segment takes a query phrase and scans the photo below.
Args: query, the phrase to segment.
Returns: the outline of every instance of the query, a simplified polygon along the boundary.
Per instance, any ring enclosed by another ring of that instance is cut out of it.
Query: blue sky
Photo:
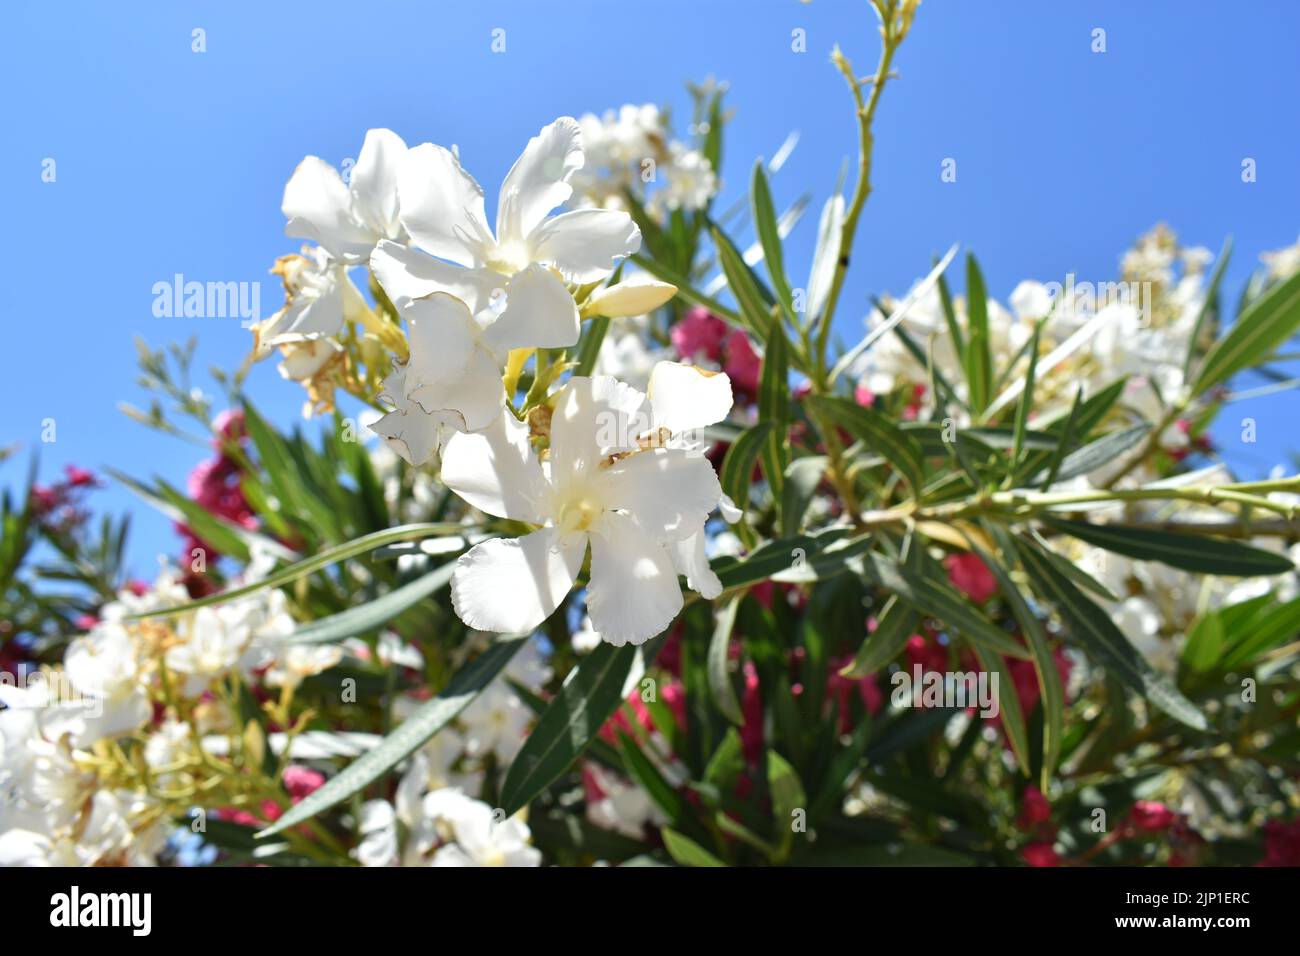
[[[387,125],[411,142],[453,143],[490,196],[528,137],[554,117],[649,100],[687,110],[684,82],[713,76],[730,82],[733,114],[723,171],[728,198],[742,195],[754,157],[772,154],[793,129],[802,139],[773,185],[779,207],[809,189],[819,207],[856,142],[848,95],[827,54],[838,41],[864,75],[874,67],[878,41],[867,0],[665,0],[661,2],[397,2],[289,4],[142,2],[127,5],[10,0],[0,35],[0,76],[9,92],[0,186],[10,223],[0,239],[8,274],[0,444],[40,450],[44,478],[72,462],[183,481],[199,450],[134,425],[116,410],[118,401],[144,402],[135,381],[133,336],[157,345],[199,335],[198,365],[234,368],[250,343],[236,318],[155,318],[151,287],[177,273],[202,281],[263,281],[263,313],[277,307],[277,284],[265,270],[298,243],[284,237],[279,197],[296,162],[311,152],[336,163],[356,155],[366,128]],[[1217,248],[1230,232],[1237,242],[1226,291],[1235,298],[1262,251],[1290,244],[1300,231],[1300,136],[1292,106],[1300,81],[1300,4],[1282,2],[996,2],[925,0],[878,115],[874,185],[840,310],[844,337],[857,333],[871,293],[904,291],[952,241],[978,253],[994,295],[1003,300],[1021,278],[1111,279],[1123,248],[1158,220],[1168,222],[1185,242]],[[1260,474],[1300,444],[1293,394],[1235,406],[1220,439],[1229,460],[1245,477]],[[119,488],[99,493],[97,506],[136,512],[132,562],[147,573],[158,551],[177,551],[168,523]],[[303,396],[267,363],[250,377],[251,395],[282,425],[296,418]],[[811,256],[815,216],[793,234],[786,262],[799,275]],[[1237,422],[1246,413],[1258,419],[1258,444],[1240,445]],[[57,443],[40,445],[41,420],[57,420]],[[12,460],[0,469],[0,481],[15,483],[25,467]],[[940,182],[940,162],[957,159],[958,182]],[[1258,182],[1241,182],[1242,158],[1257,160]],[[1107,52],[1091,53],[1091,32],[1106,29]],[[207,52],[191,52],[191,30],[206,30]],[[491,52],[492,29],[505,29],[506,52]],[[57,181],[41,182],[42,161],[57,161]],[[791,51],[794,29],[806,30],[807,53]]]

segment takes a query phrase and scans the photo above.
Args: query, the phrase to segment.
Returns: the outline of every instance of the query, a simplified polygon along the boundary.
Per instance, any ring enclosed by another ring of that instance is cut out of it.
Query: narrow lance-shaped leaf
[[[891,596],[876,619],[876,627],[866,637],[852,662],[840,671],[840,675],[851,678],[861,678],[876,672],[893,660],[903,649],[914,630],[917,617],[916,612],[896,596]]]
[[[784,330],[779,319],[773,317],[764,356],[760,383],[759,406],[760,421],[771,424],[772,428],[762,452],[764,467],[774,500],[780,508],[785,468],[788,461],[787,426],[789,402],[789,385],[788,346]]]
[[[1233,245],[1232,238],[1228,237],[1225,241],[1216,263],[1191,335],[1188,340],[1188,347],[1183,368],[1184,380],[1188,379],[1207,323],[1210,317],[1218,308],[1220,286],[1227,265],[1230,259]]]
[[[764,447],[772,427],[770,423],[760,422],[742,432],[728,449],[723,461],[720,483],[724,492],[729,496],[737,508],[743,509],[748,505],[750,481],[758,455]]]
[[[730,644],[739,605],[744,596],[742,592],[732,597],[717,613],[714,630],[707,653],[707,678],[714,700],[722,714],[734,724],[739,725],[743,722],[743,716],[728,669]]]
[[[841,425],[875,452],[883,456],[896,468],[917,494],[923,486],[923,468],[920,447],[913,438],[900,430],[884,416],[874,410],[836,396],[811,396],[807,399],[814,407]]]
[[[1030,548],[1020,550],[1021,561],[1039,593],[1057,606],[1074,639],[1114,676],[1170,716],[1196,730],[1206,730],[1207,724],[1204,715],[1174,687],[1167,677],[1158,673],[1118,629],[1108,614],[1080,592],[1072,582]]]
[[[570,672],[559,691],[546,709],[507,771],[499,799],[508,817],[523,808],[555,780],[560,777],[587,747],[621,702],[622,691],[637,651],[631,644],[618,647],[602,642]]]
[[[1274,286],[1248,306],[1224,336],[1211,347],[1199,369],[1193,387],[1193,394],[1199,395],[1224,382],[1237,372],[1263,361],[1300,327],[1300,272]]]
[[[1277,575],[1294,571],[1294,564],[1286,555],[1256,548],[1234,540],[1143,528],[1132,528],[1117,524],[1093,524],[1049,517],[1042,518],[1047,526],[1098,547],[1139,560],[1157,561],[1176,568],[1201,574],[1212,574],[1244,577]]]
[[[977,553],[997,579],[1002,596],[1020,627],[1033,653],[1033,662],[1040,689],[1044,717],[1043,752],[1040,785],[1045,791],[1059,761],[1064,733],[1064,690],[1051,645],[1038,618],[1030,608],[1006,569],[1001,563],[977,549]],[[1015,563],[1019,558],[1010,535],[1001,527],[988,522],[984,528],[993,535],[1006,562]]]
[[[718,253],[718,258],[729,287],[738,304],[740,322],[761,340],[766,338],[770,322],[770,308],[760,286],[740,252],[720,229],[713,227],[711,231]]]
[[[372,533],[324,550],[317,554],[275,572],[262,579],[202,598],[180,606],[158,609],[131,616],[127,620],[137,620],[178,615],[203,607],[224,603],[265,589],[280,587],[336,563],[396,542],[444,534],[461,533],[471,530],[471,526],[452,523],[423,523],[405,525]]]
[[[761,158],[755,164],[752,176],[751,193],[752,212],[756,231],[762,248],[764,260],[774,291],[787,319],[793,323],[794,319],[792,292],[785,271],[782,245],[770,188]]]
[[[665,847],[674,861],[683,866],[696,867],[725,867],[726,864],[694,841],[665,826],[661,831]]]
[[[458,715],[500,672],[528,638],[510,638],[500,640],[457,674],[438,696],[422,705],[381,742],[286,812],[284,816],[257,834],[260,839],[294,826],[339,803],[358,792],[409,756]]]
[[[786,469],[780,513],[782,535],[787,536],[797,535],[801,529],[803,518],[823,478],[828,462],[827,456],[809,456],[793,460]]]
[[[992,382],[992,364],[989,334],[986,286],[975,256],[968,253],[967,262],[967,312],[969,336],[965,356],[965,371],[972,411],[980,414],[988,404]]]
[[[363,634],[378,627],[447,585],[455,571],[456,562],[452,561],[367,603],[349,608],[336,614],[315,620],[297,629],[291,634],[281,639],[278,643],[290,644],[334,642]]]
[[[864,566],[867,573],[877,584],[894,593],[920,613],[939,618],[955,633],[971,642],[1012,657],[1027,658],[1031,654],[957,592],[930,574],[917,573],[879,554],[867,555]]]

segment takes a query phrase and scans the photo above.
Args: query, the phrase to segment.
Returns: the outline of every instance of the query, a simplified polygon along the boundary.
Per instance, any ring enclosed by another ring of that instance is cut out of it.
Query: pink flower
[[[913,635],[908,640],[905,646],[905,650],[908,661],[909,669],[920,663],[923,671],[943,671],[947,668],[948,660],[947,650],[936,641],[928,639],[920,635]]]
[[[944,560],[944,565],[948,572],[950,583],[976,603],[983,604],[998,592],[998,585],[995,577],[978,555],[971,553],[952,554]]]
[[[837,702],[841,733],[851,733],[854,728],[852,698],[856,694],[868,714],[874,716],[883,708],[884,698],[878,686],[875,673],[859,678],[841,676],[840,671],[853,660],[851,654],[829,661],[826,682],[826,700]]]
[[[873,405],[875,401],[875,396],[873,392],[864,385],[860,384],[855,388],[854,399],[859,406],[869,407]]]
[[[1051,814],[1050,802],[1036,786],[1027,787],[1022,797],[1021,812],[1018,818],[1018,824],[1023,828],[1029,828],[1048,821]]]
[[[1050,842],[1041,841],[1028,844],[1022,850],[1022,856],[1028,866],[1035,867],[1053,867],[1061,865],[1061,859]]]
[[[224,442],[242,442],[246,436],[245,416],[242,409],[229,409],[219,413],[213,423],[213,429],[216,436],[213,443],[214,447],[220,450]]]
[[[1264,867],[1300,867],[1300,818],[1287,822],[1276,820],[1268,820],[1264,826],[1264,841],[1265,855],[1258,865]]]
[[[300,801],[323,785],[325,781],[324,775],[318,771],[307,767],[296,765],[290,765],[284,769],[283,780],[286,789],[295,803]]]
[[[1137,801],[1130,812],[1130,820],[1139,830],[1151,833],[1162,832],[1169,829],[1177,820],[1177,815],[1164,804],[1153,801]]]
[[[747,335],[739,330],[733,330],[725,341],[726,355],[723,364],[723,369],[732,381],[733,387],[743,395],[756,396],[759,388],[762,360],[754,350]]]
[[[98,479],[94,473],[88,470],[69,464],[64,469],[68,485],[75,487],[98,487],[99,483]]]
[[[743,667],[745,686],[741,707],[743,719],[740,729],[743,755],[749,764],[756,765],[760,760],[764,747],[762,702],[758,674],[752,662],[746,662]]]
[[[707,360],[711,362],[720,362],[723,342],[727,334],[727,327],[724,321],[702,307],[697,306],[688,309],[683,319],[670,330],[670,338],[680,358],[693,361]]]

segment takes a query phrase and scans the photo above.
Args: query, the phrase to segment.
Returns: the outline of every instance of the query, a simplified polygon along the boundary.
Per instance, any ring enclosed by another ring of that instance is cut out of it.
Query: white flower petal
[[[405,369],[397,369],[384,383],[385,391],[378,397],[394,406],[393,410],[369,426],[371,430],[383,437],[391,449],[412,466],[419,466],[431,460],[447,437],[455,433],[455,416],[446,413],[439,415],[428,413],[416,403],[405,398]]]
[[[732,408],[733,400],[730,378],[724,373],[715,373],[696,366],[690,366],[674,362],[658,362],[652,371],[648,387],[648,395],[652,403],[655,428],[665,428],[674,435],[712,425],[726,418]]]
[[[723,592],[720,580],[711,567],[705,553],[705,536],[702,531],[671,545],[671,554],[674,565],[679,573],[686,576],[688,585],[706,599],[711,600],[716,598]]]
[[[484,340],[499,354],[518,348],[532,347],[545,348],[564,348],[577,343],[580,332],[580,319],[576,305],[565,284],[553,271],[539,264],[532,264],[512,277],[506,286],[506,309],[484,330]]]
[[[409,329],[410,357],[407,367],[406,386],[408,396],[425,385],[445,382],[460,375],[478,342],[480,331],[463,301],[445,293],[436,294],[409,302],[402,311]]]
[[[495,358],[479,340],[479,327],[462,301],[445,293],[436,293],[429,297],[411,301],[403,311],[409,327],[410,357],[406,367],[406,397],[415,401],[428,412],[455,411],[463,417],[465,430],[476,430],[489,424],[497,417],[504,399],[501,371]]]
[[[697,452],[670,448],[659,448],[637,453],[617,461],[602,473],[602,501],[609,507],[627,512],[641,527],[661,541],[678,541],[701,531],[709,515],[717,506],[722,493],[717,477],[710,462]]]
[[[370,266],[384,291],[397,306],[401,307],[411,300],[428,296],[436,292],[444,292],[462,300],[475,315],[488,307],[495,293],[504,296],[507,279],[500,274],[489,270],[453,265],[392,241],[384,240],[379,243],[370,259]]]
[[[550,437],[552,480],[559,481],[565,476],[596,469],[605,456],[614,452],[634,449],[636,436],[650,423],[637,420],[645,401],[644,395],[631,387],[608,376],[573,376],[557,396],[552,416]]]
[[[503,242],[528,236],[550,211],[568,200],[574,191],[567,181],[584,163],[579,124],[572,117],[561,117],[541,130],[539,134],[532,138],[504,180],[500,194],[497,221],[498,240]]]
[[[638,252],[641,244],[640,230],[626,212],[601,209],[584,209],[565,213],[545,221],[528,236],[535,260],[554,265],[568,281],[580,284],[598,281],[612,273],[617,260]]]
[[[398,217],[398,165],[407,151],[407,145],[401,137],[387,129],[372,129],[367,132],[363,145],[352,172],[350,184],[354,200],[353,213],[380,236],[394,237],[400,235],[401,229]]]
[[[644,273],[639,273],[615,284],[598,290],[588,299],[584,308],[593,314],[613,318],[643,315],[669,302],[677,292],[677,286],[655,279]]]
[[[429,254],[467,266],[477,264],[483,240],[490,237],[485,218],[482,188],[461,166],[456,157],[443,147],[426,143],[408,150],[399,165],[400,220],[415,243]]]
[[[526,634],[534,630],[554,612],[572,587],[586,551],[586,537],[578,534],[562,535],[554,528],[545,528],[517,538],[488,540],[477,545],[458,560],[451,584],[453,607],[463,622],[473,629],[508,634]]]
[[[472,506],[494,516],[540,524],[545,520],[539,508],[547,491],[547,484],[540,464],[529,445],[529,430],[527,425],[503,409],[497,419],[481,432],[457,434],[449,440],[444,451],[441,478],[444,484]]]
[[[671,558],[667,550],[641,529],[631,518],[610,511],[603,516],[600,529],[591,534],[591,575],[587,593],[587,607],[593,628],[609,643],[619,646],[627,643],[640,644],[666,630],[683,606],[683,599]]]
[[[429,412],[456,412],[461,422],[461,430],[476,431],[486,427],[499,416],[503,406],[504,394],[500,367],[495,358],[484,347],[476,347],[469,356],[463,374],[458,378],[435,382],[429,382],[409,392],[409,396]]]
[[[318,157],[308,156],[299,164],[285,188],[282,203],[282,212],[288,220],[285,231],[288,236],[305,238],[316,242],[337,258],[358,261],[367,256],[377,237],[354,217],[351,210],[352,196],[336,170]]]

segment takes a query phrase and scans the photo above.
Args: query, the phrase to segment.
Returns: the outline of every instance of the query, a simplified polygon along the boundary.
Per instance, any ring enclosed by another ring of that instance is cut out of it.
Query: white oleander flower
[[[1296,243],[1290,246],[1269,252],[1262,253],[1260,258],[1267,268],[1271,278],[1278,280],[1283,280],[1300,271],[1300,238]]]
[[[591,569],[586,602],[593,628],[612,644],[641,643],[666,629],[683,605],[674,554],[701,529],[723,495],[715,473],[697,446],[672,437],[724,419],[732,404],[729,378],[674,363],[659,363],[651,377],[650,398],[611,377],[573,377],[554,398],[548,459],[544,467],[529,445],[529,427],[506,412],[481,433],[454,435],[443,453],[442,478],[464,501],[489,514],[542,526],[536,531],[514,539],[489,539],[460,557],[452,582],[452,603],[462,621],[479,630],[528,634],[553,613],[573,586],[590,543]]]
[[[265,684],[274,687],[298,687],[305,678],[317,675],[336,666],[342,659],[344,651],[341,647],[331,644],[288,644],[278,649],[273,662],[265,676]]]
[[[530,832],[527,825],[517,816],[498,822],[493,807],[468,797],[457,790],[439,790],[426,795],[423,808],[426,819],[434,821],[436,826],[448,832],[450,839],[434,852],[430,865],[436,867],[524,867],[539,866],[542,853],[529,844]]]
[[[301,255],[280,256],[271,272],[282,277],[285,293],[285,304],[280,310],[254,326],[256,357],[263,357],[276,347],[339,336],[348,319],[365,322],[369,320],[371,310],[349,277],[344,263],[331,257],[323,247],[304,246]]]
[[[381,243],[370,263],[383,288],[396,304],[442,290],[463,300],[474,315],[488,312],[497,349],[524,347],[568,347],[576,342],[579,330],[577,309],[565,283],[586,284],[607,278],[618,260],[638,251],[642,237],[626,212],[586,208],[547,218],[549,213],[572,196],[571,175],[585,164],[579,127],[574,119],[563,116],[534,136],[506,177],[499,195],[495,234],[486,223],[482,188],[461,166],[455,153],[428,143],[412,149],[400,163],[398,179],[402,222],[415,249],[391,241]]]
[[[362,840],[352,855],[364,866],[539,866],[541,859],[540,851],[529,845],[531,834],[526,824],[517,817],[497,822],[493,808],[466,795],[458,789],[446,788],[423,792],[419,780],[408,774],[400,786],[393,805],[383,799],[370,801],[362,806],[359,823]],[[406,833],[403,842],[399,822]]]
[[[473,758],[494,754],[501,765],[508,765],[521,750],[527,730],[533,719],[534,713],[503,681],[495,681],[475,698],[460,715],[460,722],[464,730],[467,754]]]
[[[281,209],[288,220],[286,235],[312,240],[325,249],[333,259],[350,264],[365,263],[377,243],[384,239],[403,241],[406,237],[400,222],[397,185],[399,167],[408,150],[402,138],[388,129],[371,129],[367,134],[347,184],[335,168],[316,156],[308,156],[297,167],[285,189]]]
[[[84,747],[103,737],[119,735],[142,726],[152,716],[152,709],[140,679],[140,666],[135,641],[125,627],[111,623],[100,623],[88,634],[71,642],[65,652],[64,672],[72,685],[86,700],[76,702],[81,706],[82,732],[76,736],[76,745]]]
[[[238,609],[228,606],[218,609],[204,607],[197,610],[185,631],[185,641],[172,647],[166,652],[165,661],[169,669],[185,678],[182,692],[191,698],[206,691],[212,683],[227,673],[239,663],[250,641],[251,633]]]
[[[652,196],[651,205],[657,209],[693,211],[704,209],[720,187],[717,176],[710,162],[701,151],[687,147],[679,142],[673,142],[670,147],[669,161],[665,167],[666,181],[665,187]]]

